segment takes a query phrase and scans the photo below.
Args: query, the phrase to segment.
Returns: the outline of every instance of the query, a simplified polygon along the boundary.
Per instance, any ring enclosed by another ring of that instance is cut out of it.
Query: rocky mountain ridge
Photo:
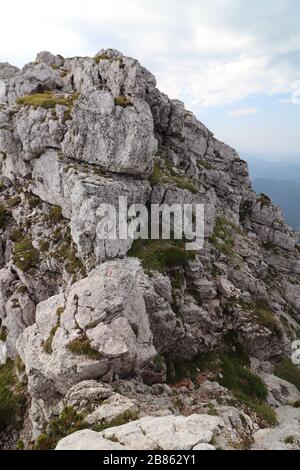
[[[18,427],[8,418],[3,421],[26,446],[55,447],[57,440],[50,439],[52,420],[63,419],[67,434],[85,426],[101,434],[108,425],[132,426],[128,421],[145,416],[170,416],[161,425],[165,434],[175,415],[190,416],[190,420],[179,420],[186,433],[201,434],[198,440],[188,438],[182,448],[194,448],[201,443],[226,448],[253,443],[253,437],[258,430],[276,422],[273,408],[288,407],[285,416],[298,411],[290,405],[299,400],[298,369],[289,362],[293,384],[286,382],[284,363],[291,354],[291,344],[299,337],[300,287],[300,253],[295,236],[269,198],[252,190],[247,165],[232,148],[221,142],[178,100],[171,100],[157,89],[154,76],[133,59],[111,49],[101,51],[93,58],[85,57],[65,58],[42,52],[21,70],[7,64],[0,64],[0,236],[0,304],[2,356],[20,381],[26,400]],[[117,205],[119,196],[127,196],[127,204],[176,203],[200,203],[205,205],[205,245],[198,253],[188,253],[177,240],[105,240],[98,238],[99,206],[102,202]],[[293,448],[299,446],[299,436],[283,418],[281,441],[271,445]],[[132,443],[117,437],[119,445],[136,446],[139,438]],[[157,446],[165,449],[170,445],[163,440]],[[3,446],[15,445],[8,440]],[[78,397],[70,401],[70,394]]]

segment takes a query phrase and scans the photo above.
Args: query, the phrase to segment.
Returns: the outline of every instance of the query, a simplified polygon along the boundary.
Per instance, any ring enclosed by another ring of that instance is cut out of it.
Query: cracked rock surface
[[[285,223],[282,213],[267,196],[253,192],[247,165],[231,147],[221,142],[180,101],[171,99],[157,89],[155,77],[136,60],[111,49],[99,51],[96,56],[67,58],[44,51],[20,70],[6,63],[0,65],[0,358],[5,367],[14,367],[14,379],[21,382],[25,403],[18,412],[19,426],[10,422],[9,433],[0,433],[0,446],[13,449],[20,438],[28,449],[41,444],[61,448],[146,448],[179,449],[299,447],[297,404],[300,384],[296,365],[290,373],[291,344],[300,336],[300,250],[294,233]],[[197,252],[187,252],[178,240],[161,240],[103,239],[99,234],[102,219],[101,204],[111,204],[119,217],[119,197],[123,198],[126,209],[133,204],[205,204],[205,246]],[[77,433],[49,443],[47,434],[54,420],[59,419],[66,408],[78,414],[87,429],[69,428]],[[246,382],[252,390],[239,389]]]

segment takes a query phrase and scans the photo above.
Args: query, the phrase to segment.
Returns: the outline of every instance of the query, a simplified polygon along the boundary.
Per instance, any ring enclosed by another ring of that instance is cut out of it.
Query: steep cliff
[[[300,336],[300,251],[293,233],[269,198],[252,190],[247,165],[232,148],[221,142],[179,101],[170,99],[157,89],[154,76],[133,59],[113,50],[102,50],[94,57],[65,58],[44,52],[21,70],[6,64],[0,64],[0,265],[1,355],[21,382],[27,404],[16,408],[23,420],[21,436],[26,445],[55,446],[55,440],[49,444],[49,428],[60,413],[75,413],[81,424],[96,430],[146,415],[183,414],[197,417],[179,426],[199,426],[198,440],[188,438],[179,445],[189,449],[217,438],[218,447],[233,448],[235,443],[251,445],[255,431],[277,421],[273,409],[299,400],[299,370],[289,362],[292,342]],[[188,252],[178,240],[104,240],[99,237],[99,204],[108,203],[117,207],[120,196],[127,196],[127,204],[200,203],[205,205],[205,241],[203,250]],[[125,439],[120,445],[148,448],[169,448],[173,439],[150,445],[152,421],[148,418],[149,438],[138,436],[133,443]],[[300,436],[285,430],[281,441],[284,448],[299,446]],[[12,419],[5,419],[13,434],[3,446],[13,446],[18,434]],[[165,437],[173,418],[160,422]],[[266,440],[260,436],[256,445],[270,447]],[[100,446],[109,445],[103,436],[97,436]],[[291,384],[283,380],[290,369]],[[294,436],[293,442],[285,442],[289,432]],[[288,406],[288,413],[298,411]]]

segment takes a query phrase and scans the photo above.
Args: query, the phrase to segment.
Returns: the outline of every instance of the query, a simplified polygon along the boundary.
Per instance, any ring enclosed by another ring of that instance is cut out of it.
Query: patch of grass
[[[94,59],[97,64],[99,64],[101,60],[108,60],[110,61],[111,59],[107,54],[103,53],[98,55],[94,58]]]
[[[218,416],[218,412],[215,407],[212,403],[208,403],[208,410],[207,414],[208,414],[212,416]]]
[[[21,295],[26,293],[27,291],[27,287],[24,285],[19,286],[16,290],[16,293],[21,294]]]
[[[197,163],[199,167],[200,166],[207,170],[208,170],[208,171],[213,169],[213,165],[210,163],[208,161],[199,159],[198,161],[197,159]]]
[[[67,108],[69,109],[66,109],[64,113],[63,120],[62,120],[64,124],[68,121],[72,119],[72,114],[71,116],[72,110],[72,108]]]
[[[68,274],[74,275],[80,272],[84,275],[85,275],[85,269],[82,262],[76,255],[76,251],[75,247],[73,243],[65,243],[57,252],[58,257],[63,259],[65,261],[65,265],[64,266]],[[59,233],[59,238],[61,237],[61,233]]]
[[[28,199],[28,204],[31,209],[36,208],[39,204],[41,202],[40,198],[34,195],[32,196]]]
[[[96,350],[91,347],[90,342],[86,335],[83,332],[80,337],[76,338],[67,345],[67,347],[69,351],[76,355],[83,355],[88,357],[93,360],[99,360],[102,358],[102,354]]]
[[[35,443],[35,450],[53,450],[56,446],[59,441],[63,438],[70,434],[80,430],[88,428],[88,425],[85,421],[83,415],[79,413],[72,407],[65,407],[59,416],[51,419],[48,425],[46,430],[39,436]]]
[[[4,181],[1,180],[0,183],[0,191],[4,190],[5,188],[6,190],[6,185]]]
[[[133,106],[131,99],[123,95],[122,95],[115,97],[115,104],[116,106],[120,106],[124,108],[131,106]]]
[[[55,95],[53,92],[48,91],[43,93],[38,93],[27,95],[17,98],[16,103],[22,106],[31,106],[36,109],[40,107],[46,109],[50,109],[55,108],[56,105],[60,105],[68,107],[72,107],[75,101],[79,96],[78,92],[68,96],[69,97]]]
[[[25,399],[23,393],[22,393],[16,376],[14,370],[14,365],[13,361],[9,360],[5,364],[0,366],[0,430],[4,429],[9,425],[14,425],[16,422],[16,418],[20,416],[22,412],[25,403]]]
[[[51,208],[49,212],[49,220],[54,223],[56,223],[63,219],[62,213],[62,211],[61,207],[57,206],[55,206]]]
[[[274,374],[278,377],[291,383],[295,385],[300,392],[300,368],[296,365],[292,363],[291,359],[287,358],[289,357],[284,357],[276,366],[274,370]]]
[[[12,230],[10,234],[10,239],[14,242],[20,242],[24,237],[24,232],[21,230],[17,228],[16,228]]]
[[[19,439],[16,444],[16,450],[25,450],[25,446],[24,442],[20,439]]]
[[[210,243],[218,250],[226,256],[231,257],[234,255],[234,238],[230,232],[235,228],[232,222],[224,218],[225,217],[218,216],[215,225],[213,234],[209,238]]]
[[[188,293],[192,296],[195,301],[197,305],[201,306],[203,302],[203,298],[202,298],[200,293],[197,288],[191,287],[188,289]]]
[[[0,229],[3,229],[5,226],[7,213],[6,210],[2,204],[0,204]]]
[[[237,400],[256,413],[260,420],[267,425],[276,425],[276,416],[273,410],[267,405],[266,400],[268,392],[264,382],[255,374],[250,369],[250,360],[244,348],[232,337],[228,335],[224,340],[224,344],[223,349],[216,351],[198,355],[194,359],[190,361],[179,359],[171,359],[166,358],[167,370],[167,382],[174,383],[184,378],[188,378],[195,382],[200,372],[205,373],[209,373],[212,380],[216,380],[223,386],[230,390]]]
[[[190,191],[192,194],[196,194],[198,191],[197,187],[186,177],[177,175],[169,174],[173,172],[172,171],[170,166],[167,160],[164,160],[169,168],[169,173],[160,167],[157,161],[155,162],[152,174],[150,175],[149,180],[150,184],[154,186],[155,185],[171,183],[174,183],[178,188]]]
[[[128,251],[128,256],[140,258],[145,269],[156,270],[163,272],[176,267],[182,266],[186,266],[189,261],[195,259],[196,253],[192,251],[185,251],[185,240],[155,240],[147,239],[149,240],[138,239],[134,241],[132,248]]]
[[[244,311],[248,311],[256,322],[258,324],[266,328],[275,333],[278,337],[282,338],[282,331],[279,324],[275,318],[273,313],[268,306],[263,300],[258,300],[254,303],[247,304],[247,303],[241,301],[237,302],[240,304]]]
[[[7,338],[8,331],[6,327],[2,325],[0,328],[0,340],[3,342],[5,342]]]
[[[173,289],[181,289],[184,282],[184,276],[182,272],[178,270],[173,270],[170,274],[171,285]]]
[[[190,191],[192,194],[196,194],[198,191],[197,187],[186,177],[182,176],[171,176],[171,180],[175,183],[178,188]]]
[[[156,355],[156,357],[154,359],[154,364],[158,371],[162,371],[165,370],[165,362],[164,357],[160,355]]]
[[[52,352],[52,343],[56,332],[60,325],[60,317],[64,310],[63,306],[62,308],[58,308],[56,312],[57,319],[56,323],[52,329],[51,328],[50,334],[46,341],[45,342],[44,341],[42,346],[45,353],[50,355]]]
[[[265,205],[266,206],[268,207],[272,205],[272,201],[271,200],[266,194],[262,193],[258,196],[257,202],[258,201],[260,204],[262,209]]]
[[[40,252],[45,252],[49,251],[50,243],[48,240],[41,240],[39,246]]]
[[[296,408],[300,408],[300,399],[298,400],[297,400],[294,402],[293,402],[292,406]]]
[[[18,354],[15,359],[15,365],[19,373],[21,373],[25,371],[25,365],[22,360],[20,356]]]
[[[56,325],[51,329],[50,334],[46,341],[43,344],[43,350],[45,353],[50,355],[52,352],[52,342],[55,334],[59,326],[60,325]]]
[[[20,204],[21,200],[21,198],[18,194],[17,196],[11,197],[11,198],[7,200],[7,206],[11,208],[15,207]]]
[[[39,253],[37,249],[33,247],[31,237],[25,237],[20,241],[16,242],[14,245],[14,254],[13,259],[15,264],[20,270],[25,272],[30,270],[36,267],[39,262]]]
[[[294,436],[290,435],[291,436],[287,436],[284,440],[284,443],[289,444],[293,444],[295,443],[295,439]]]
[[[108,422],[102,423],[94,426],[93,430],[100,432],[106,429],[113,427],[120,426],[124,424],[126,424],[131,421],[134,421],[138,419],[138,412],[136,411],[127,411],[122,414],[116,418]]]

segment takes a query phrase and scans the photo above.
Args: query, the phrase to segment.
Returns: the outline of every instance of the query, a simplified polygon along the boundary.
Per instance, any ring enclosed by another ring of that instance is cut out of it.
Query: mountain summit
[[[102,50],[94,57],[63,58],[44,51],[20,70],[6,63],[0,65],[0,264],[1,356],[0,385],[15,394],[11,404],[0,398],[0,428],[13,430],[0,436],[3,448],[13,448],[18,437],[26,447],[54,448],[63,437],[57,448],[137,449],[261,448],[299,448],[300,436],[291,419],[300,415],[291,403],[299,401],[300,371],[290,360],[293,343],[300,333],[300,250],[293,232],[284,222],[281,212],[266,195],[254,193],[249,179],[248,166],[231,147],[221,142],[179,100],[172,100],[158,90],[154,76],[136,61],[115,50]],[[205,241],[203,249],[196,252],[185,251],[181,240],[104,240],[99,237],[99,205],[106,203],[118,208],[119,197],[127,196],[127,204],[205,204]],[[22,423],[21,431],[15,431],[15,414]]]

